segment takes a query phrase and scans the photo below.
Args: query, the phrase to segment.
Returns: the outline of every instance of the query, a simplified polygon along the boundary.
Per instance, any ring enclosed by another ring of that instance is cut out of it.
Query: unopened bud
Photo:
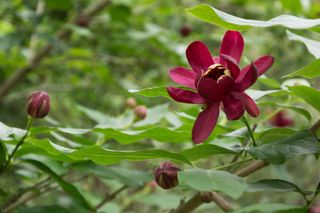
[[[27,103],[27,109],[28,115],[34,118],[42,118],[49,114],[50,108],[50,99],[47,93],[48,92],[41,91],[37,91],[35,92],[29,96]]]
[[[131,97],[132,98],[128,98],[126,101],[126,106],[133,109],[134,108],[137,106],[137,103],[135,99]]]
[[[143,119],[147,116],[147,107],[143,105],[138,105],[140,106],[135,107],[134,112],[138,118]]]
[[[186,26],[182,26],[179,31],[180,31],[180,35],[183,37],[187,37],[192,31],[192,29],[190,27]]]
[[[154,178],[156,182],[161,188],[166,189],[170,189],[176,187],[178,184],[178,171],[181,171],[179,167],[176,165],[170,162],[163,162],[155,169],[154,174]]]
[[[286,111],[283,110],[279,112],[270,119],[270,124],[277,127],[283,127],[292,126],[294,124],[294,120],[291,117],[287,116],[287,115]]]

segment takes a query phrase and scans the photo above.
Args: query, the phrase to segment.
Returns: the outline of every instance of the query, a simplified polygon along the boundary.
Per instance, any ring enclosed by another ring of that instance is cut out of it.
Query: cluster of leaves
[[[49,118],[30,129],[28,136],[16,154],[13,163],[0,177],[0,205],[5,210],[12,206],[16,212],[86,212],[90,210],[102,210],[108,212],[143,211],[148,212],[156,206],[158,210],[177,208],[183,192],[187,197],[195,191],[217,191],[241,203],[235,212],[305,212],[309,204],[316,199],[320,189],[316,176],[319,163],[320,144],[314,134],[309,128],[316,121],[320,111],[320,93],[317,89],[317,79],[320,75],[320,42],[301,35],[314,36],[319,33],[320,19],[307,19],[289,15],[271,17],[259,16],[252,11],[257,5],[252,1],[221,1],[214,7],[204,4],[194,5],[193,1],[187,1],[182,5],[177,5],[171,1],[157,2],[146,0],[140,0],[138,5],[130,1],[111,3],[87,28],[66,24],[67,16],[87,5],[91,1],[71,1],[39,0],[37,4],[44,4],[48,11],[38,14],[33,10],[40,5],[18,1],[0,2],[1,14],[7,18],[0,21],[1,34],[1,81],[6,79],[14,70],[24,65],[30,55],[46,42],[54,44],[54,52],[12,93],[6,97],[0,123],[0,164],[5,164],[14,147],[27,132],[22,128],[17,128],[24,120],[23,97],[36,87],[48,90],[53,100],[52,110]],[[168,67],[186,64],[183,53],[189,41],[201,39],[218,48],[219,39],[212,39],[212,35],[222,35],[225,29],[245,31],[247,61],[251,61],[256,52],[275,54],[276,63],[271,74],[260,79],[256,87],[248,92],[257,102],[262,112],[260,118],[248,120],[257,126],[253,134],[259,146],[251,147],[247,130],[240,121],[228,122],[221,116],[217,127],[204,144],[192,146],[191,132],[195,117],[200,110],[198,106],[173,105],[166,91]],[[179,188],[166,192],[152,186],[152,171],[159,161],[173,161],[183,168],[179,175]],[[267,174],[262,173],[251,179],[245,179],[231,173],[254,159],[259,159],[271,164]],[[305,8],[297,1],[281,0],[282,10],[271,13],[292,12],[315,18],[317,12],[316,7]],[[268,121],[281,110],[287,110],[296,123],[293,127],[284,128],[272,127]],[[139,103],[149,105],[146,119],[139,120],[132,109],[124,107],[124,99],[133,95]],[[134,189],[114,201],[111,197],[107,205],[99,205],[105,194],[127,187]],[[63,24],[73,32],[70,43],[56,40],[54,33]],[[181,38],[178,29],[185,25],[186,20],[192,27],[193,33],[188,38]],[[264,2],[259,6],[264,13],[274,9],[272,4]],[[204,212],[217,207],[203,206],[198,212]],[[302,42],[305,46],[299,46],[294,41]],[[229,13],[221,11],[230,6]],[[185,15],[178,15],[187,7]],[[242,7],[245,14],[237,12]],[[287,199],[279,192],[286,192]],[[301,201],[306,201],[306,205],[299,205]],[[29,44],[32,38],[36,44]],[[272,198],[266,193],[272,193]]]

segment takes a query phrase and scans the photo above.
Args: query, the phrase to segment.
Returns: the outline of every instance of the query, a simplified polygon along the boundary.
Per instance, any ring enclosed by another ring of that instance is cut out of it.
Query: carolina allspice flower
[[[147,116],[147,107],[143,105],[137,105],[139,106],[135,107],[134,112],[138,118],[143,119]]]
[[[27,101],[27,109],[28,115],[34,118],[44,118],[49,113],[50,109],[50,99],[48,93],[44,91],[36,91],[30,95]]]
[[[178,171],[181,171],[179,167],[176,165],[170,162],[162,162],[154,171],[154,178],[156,182],[161,188],[166,189],[170,189],[176,187],[178,184],[178,179],[177,175]]]
[[[287,116],[287,112],[283,110],[279,112],[274,116],[270,119],[270,124],[277,127],[283,127],[292,126],[294,124],[294,120],[291,117]]]

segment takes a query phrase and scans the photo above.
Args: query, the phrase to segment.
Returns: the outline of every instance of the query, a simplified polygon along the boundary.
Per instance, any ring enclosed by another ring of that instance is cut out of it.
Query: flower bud
[[[287,115],[286,111],[283,110],[279,112],[270,119],[270,124],[277,127],[283,127],[292,126],[294,124],[294,120],[288,116]]]
[[[147,110],[146,106],[142,105],[137,105],[139,106],[135,107],[134,112],[137,117],[141,119],[144,119],[147,115]]]
[[[132,98],[128,98],[126,101],[126,106],[133,109],[134,108],[137,106],[137,103],[135,99],[131,97]]]
[[[186,26],[182,26],[179,31],[180,31],[180,35],[183,37],[187,37],[192,31],[192,29],[190,27]]]
[[[50,99],[47,93],[48,92],[41,91],[37,91],[35,92],[29,96],[27,103],[27,109],[28,115],[34,118],[42,118],[49,114],[50,108]]]
[[[178,171],[181,171],[179,167],[176,165],[170,162],[164,162],[160,164],[160,166],[155,169],[154,174],[154,178],[156,182],[161,188],[166,189],[170,189],[176,187],[178,184],[178,175],[177,177]]]

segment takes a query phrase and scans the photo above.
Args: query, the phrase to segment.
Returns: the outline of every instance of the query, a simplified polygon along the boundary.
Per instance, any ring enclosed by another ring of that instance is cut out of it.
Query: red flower
[[[167,90],[170,96],[175,100],[179,102],[194,104],[203,104],[207,107],[197,116],[192,132],[192,140],[196,143],[200,143],[207,139],[216,125],[219,114],[219,107],[221,106],[226,115],[228,120],[237,120],[244,114],[245,110],[253,117],[259,116],[259,110],[253,99],[250,98],[244,91],[255,83],[258,77],[266,72],[273,65],[274,59],[271,55],[262,56],[252,63],[243,68],[241,71],[238,65],[241,57],[244,45],[244,41],[242,35],[236,31],[227,31],[223,39],[220,49],[220,55],[212,57],[207,47],[201,41],[196,41],[190,44],[186,51],[186,56],[190,65],[192,70],[181,67],[177,67],[169,71],[169,75],[173,81],[179,84],[190,88],[192,90],[186,90],[174,87],[168,87]]]

